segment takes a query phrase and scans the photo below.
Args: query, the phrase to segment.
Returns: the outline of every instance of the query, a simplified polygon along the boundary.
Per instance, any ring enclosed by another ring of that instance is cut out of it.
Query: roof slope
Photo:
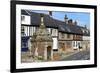
[[[58,28],[58,31],[67,33],[78,34],[85,35],[90,35],[82,32],[82,27],[77,25],[73,25],[67,24],[65,22],[55,19],[54,18],[49,16],[50,15],[44,14],[43,13],[44,17],[44,24],[46,27],[53,28]],[[39,27],[41,23],[41,13],[37,13],[29,10],[21,10],[21,14],[28,15],[32,16],[31,17],[31,24],[34,26],[38,26]]]
[[[37,13],[27,10],[22,10],[22,14],[23,14],[27,15],[27,11],[31,16],[31,24],[34,26],[39,26],[41,23],[41,13]],[[58,28],[58,26],[53,20],[53,18],[52,18],[48,15],[45,14],[44,17],[44,24],[46,27],[57,28]],[[25,11],[26,11],[26,12],[25,13]]]
[[[82,32],[84,29],[83,35],[86,36],[90,36],[90,32],[89,29],[88,29],[85,27],[79,26]]]
[[[55,22],[58,26],[60,32],[66,32],[64,33],[68,32],[66,33],[78,34],[82,34],[82,32],[79,26],[78,25],[74,25],[66,24],[65,22],[58,20],[54,19]]]

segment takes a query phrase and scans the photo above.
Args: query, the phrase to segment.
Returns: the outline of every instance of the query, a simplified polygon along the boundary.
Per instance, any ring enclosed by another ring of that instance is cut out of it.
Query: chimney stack
[[[74,25],[77,25],[77,21],[76,22],[75,20]]]
[[[69,25],[73,25],[73,20],[71,19],[69,19],[68,22]]]
[[[52,11],[49,11],[49,15],[52,16]]]
[[[68,24],[68,18],[66,14],[64,18],[66,24]]]

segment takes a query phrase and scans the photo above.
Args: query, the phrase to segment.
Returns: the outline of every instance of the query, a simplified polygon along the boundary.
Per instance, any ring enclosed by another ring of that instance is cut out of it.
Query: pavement
[[[65,61],[70,60],[89,60],[90,58],[90,51],[88,50],[86,51],[79,51],[74,53],[68,54],[70,55],[65,55],[65,56],[61,58],[61,61],[67,60]]]
[[[90,50],[84,50],[80,51],[82,50],[77,50],[77,51],[65,53],[64,55],[64,53],[60,54],[60,59],[57,61],[63,61],[76,60],[89,60],[90,58]],[[34,59],[31,55],[30,57],[30,52],[23,52],[21,56],[21,61],[22,63],[27,62],[25,63],[38,62],[43,62],[41,61],[45,62],[43,60],[39,60],[38,57],[34,57]]]

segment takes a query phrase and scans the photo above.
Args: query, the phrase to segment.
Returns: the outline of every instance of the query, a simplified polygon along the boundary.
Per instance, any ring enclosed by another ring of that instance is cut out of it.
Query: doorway
[[[47,49],[47,60],[51,60],[51,48],[52,50],[51,46],[48,46]]]

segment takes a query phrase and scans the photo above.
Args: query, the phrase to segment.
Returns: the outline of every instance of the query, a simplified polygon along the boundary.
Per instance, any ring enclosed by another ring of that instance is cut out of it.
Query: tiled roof
[[[75,25],[68,25],[67,23],[67,27],[71,29],[71,33],[78,34],[82,34],[82,32],[79,26]]]
[[[21,14],[26,15],[30,15],[25,11],[27,10],[21,10]]]
[[[83,27],[81,27],[77,25],[73,25],[67,24],[64,22],[53,18],[46,14],[44,14],[44,23],[46,27],[53,28],[58,28],[59,31],[62,32],[75,34],[88,35],[89,35],[89,33],[85,34],[87,33],[83,33],[81,29]],[[41,23],[41,15],[40,17],[41,13],[38,13],[27,10],[23,10],[22,9],[21,14],[28,15],[32,16],[31,17],[31,24],[34,26],[39,26]]]
[[[65,22],[57,20],[54,19],[55,23],[58,25],[59,31],[63,32],[67,33],[65,32],[69,33],[78,34],[82,34],[82,32],[79,26],[75,25],[66,24]]]
[[[35,26],[39,26],[41,23],[41,14],[40,13],[36,13],[31,11],[26,10],[31,16],[31,24]],[[57,28],[58,28],[58,26],[53,20],[53,18],[52,18],[48,15],[45,14],[44,17],[44,23],[46,27]],[[22,14],[24,11],[25,10],[22,10]],[[24,13],[25,15],[27,14],[25,13]]]

